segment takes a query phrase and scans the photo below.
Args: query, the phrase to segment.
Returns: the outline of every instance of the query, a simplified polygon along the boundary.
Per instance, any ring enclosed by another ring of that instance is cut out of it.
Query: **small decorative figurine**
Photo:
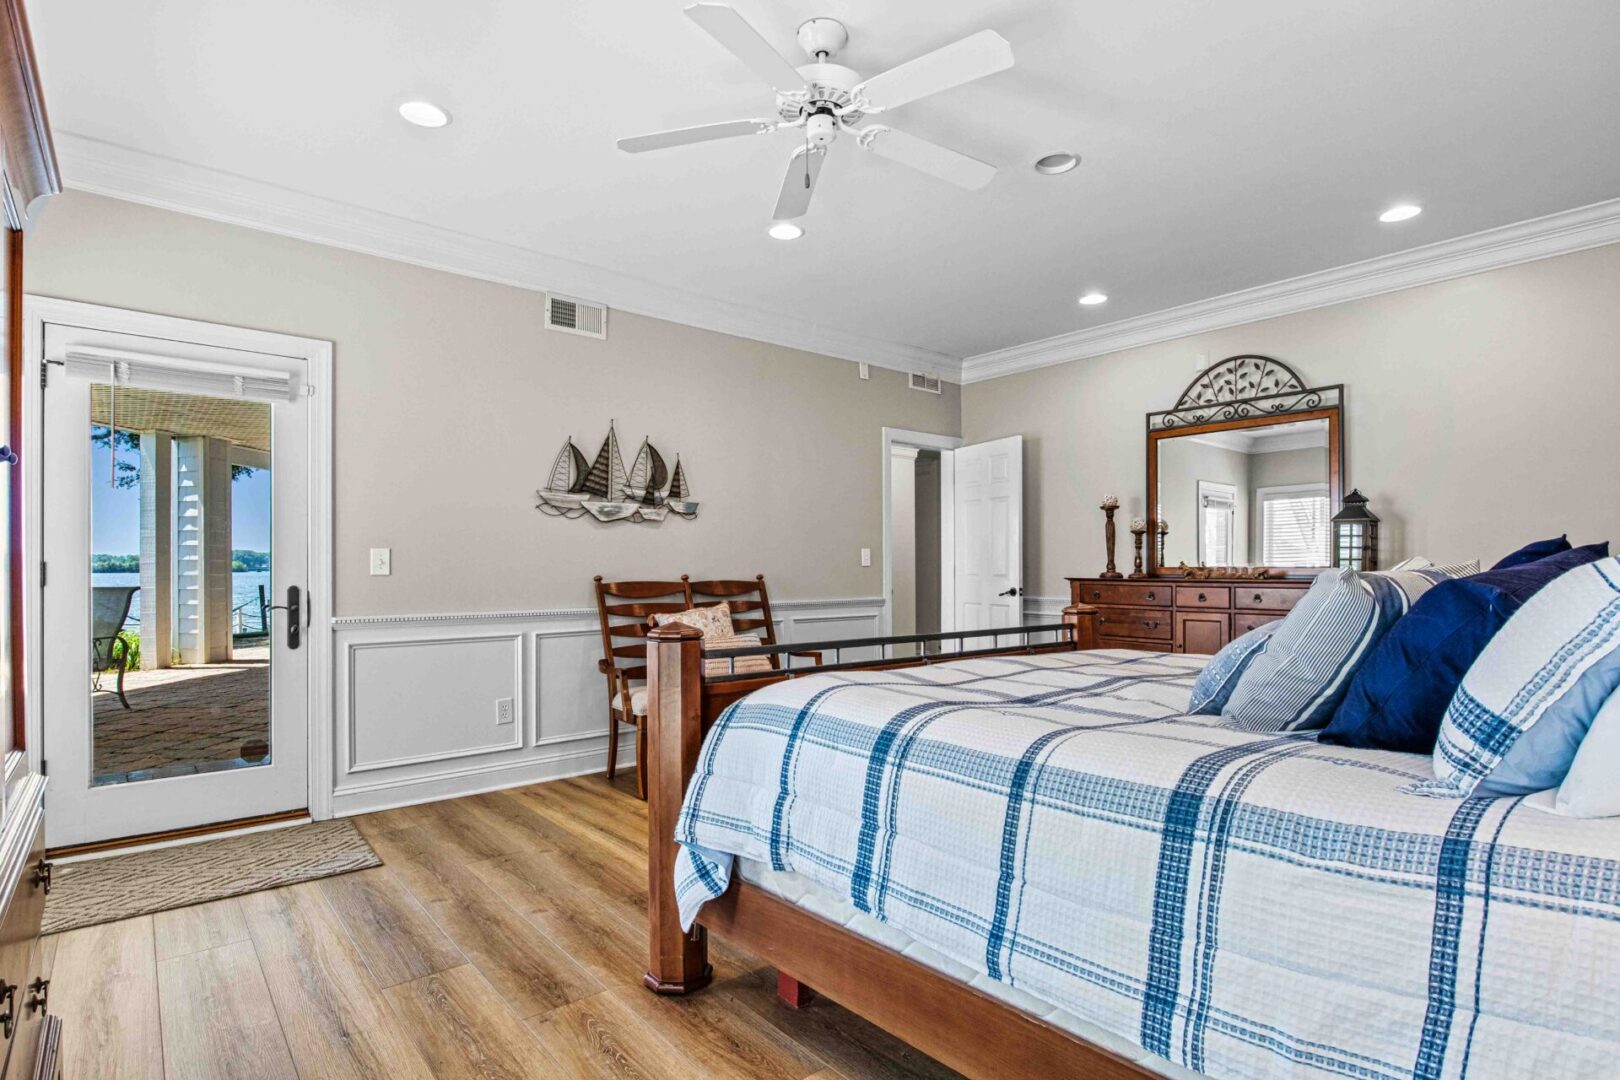
[[[1117,571],[1115,562],[1116,536],[1114,516],[1120,504],[1117,495],[1107,494],[1103,496],[1100,508],[1105,514],[1105,536],[1107,559],[1106,570],[1100,575],[1102,579],[1115,580],[1121,579],[1123,575]]]
[[[1147,531],[1147,522],[1141,518],[1137,518],[1132,521],[1130,530],[1133,535],[1134,545],[1134,570],[1128,577],[1133,580],[1145,578],[1143,555],[1143,544],[1145,535]]]

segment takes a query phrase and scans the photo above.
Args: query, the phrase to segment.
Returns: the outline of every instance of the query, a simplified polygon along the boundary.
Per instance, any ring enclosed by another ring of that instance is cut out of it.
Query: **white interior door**
[[[47,821],[52,847],[156,832],[305,808],[309,798],[309,542],[310,452],[307,360],[47,322],[42,343],[47,379],[44,402],[41,752],[51,776]],[[106,605],[127,602],[129,615],[109,615]],[[121,694],[117,668],[128,667]]]
[[[952,557],[944,565],[946,601],[941,607],[951,622],[945,629],[968,630],[1022,625],[1022,436],[1014,436],[959,448],[944,455],[950,459]]]

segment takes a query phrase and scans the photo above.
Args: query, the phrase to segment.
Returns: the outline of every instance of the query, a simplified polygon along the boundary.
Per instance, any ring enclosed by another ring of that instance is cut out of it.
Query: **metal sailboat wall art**
[[[547,515],[574,518],[588,514],[603,522],[623,521],[660,522],[671,512],[688,519],[696,516],[699,503],[692,499],[679,456],[672,474],[665,459],[649,439],[644,437],[628,473],[623,464],[615,423],[610,421],[609,432],[594,460],[588,461],[569,436],[555,458],[545,487],[537,491],[538,509]]]

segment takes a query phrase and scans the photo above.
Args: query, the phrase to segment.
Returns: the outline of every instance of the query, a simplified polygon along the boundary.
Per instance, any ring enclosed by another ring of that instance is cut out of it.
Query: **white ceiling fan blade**
[[[984,30],[877,75],[856,87],[852,94],[867,113],[889,109],[1009,68],[1015,63],[1009,43],[993,30]]]
[[[622,151],[636,153],[739,136],[768,133],[776,129],[776,122],[765,120],[736,120],[671,130],[644,135],[619,139],[616,144]]]
[[[988,184],[998,171],[994,166],[926,140],[884,126],[873,126],[860,134],[860,145],[882,156],[969,190],[976,190]]]
[[[784,221],[797,218],[807,213],[825,155],[825,150],[805,147],[798,150],[790,161],[773,214],[773,220]]]
[[[757,30],[734,9],[724,4],[698,3],[684,8],[687,16],[774,88],[781,91],[796,91],[804,87],[804,81],[789,61],[767,43]]]

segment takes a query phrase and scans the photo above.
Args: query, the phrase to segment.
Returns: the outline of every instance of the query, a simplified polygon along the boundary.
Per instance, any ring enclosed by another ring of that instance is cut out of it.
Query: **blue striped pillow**
[[[1620,560],[1610,557],[1571,569],[1540,590],[1515,612],[1469,669],[1448,708],[1434,752],[1435,779],[1407,789],[1415,794],[1463,798],[1478,789],[1494,795],[1524,794],[1557,786],[1568,772],[1581,741],[1603,703],[1620,684]]]
[[[1257,731],[1295,731],[1324,727],[1344,696],[1355,670],[1386,630],[1429,588],[1449,575],[1445,569],[1425,566],[1421,569],[1362,573],[1347,568],[1324,571],[1280,624],[1266,648],[1252,659],[1222,711],[1223,720],[1235,727]]]
[[[1274,621],[1254,628],[1229,643],[1217,653],[1195,680],[1187,714],[1219,715],[1252,660],[1264,650],[1272,635],[1279,627],[1281,621]]]

